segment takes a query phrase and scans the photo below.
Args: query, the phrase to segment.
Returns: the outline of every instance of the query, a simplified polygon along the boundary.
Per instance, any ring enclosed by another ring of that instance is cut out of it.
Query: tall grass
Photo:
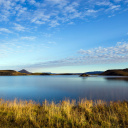
[[[38,104],[32,101],[17,101],[16,99],[13,101],[4,101],[2,98],[0,101],[0,128],[128,128],[128,102],[119,102],[121,101],[115,102],[110,102],[109,104],[100,100],[96,101],[82,99],[82,100],[76,103],[75,99],[71,101],[70,100],[66,100],[56,104],[53,102],[50,103],[45,100],[42,104]]]

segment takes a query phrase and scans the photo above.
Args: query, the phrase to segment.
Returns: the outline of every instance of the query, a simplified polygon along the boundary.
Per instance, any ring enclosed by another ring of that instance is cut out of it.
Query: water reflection
[[[128,82],[128,77],[108,77],[104,79],[109,80],[114,80],[115,81],[116,80],[121,81],[119,80]]]
[[[128,100],[128,79],[123,77],[116,77],[96,76],[84,77],[84,78],[74,75],[76,76],[18,76],[0,77],[0,98],[3,98],[7,100],[18,98],[16,99],[30,100],[30,99],[41,102],[45,100],[46,99],[50,101],[53,100],[57,102],[66,98],[74,99],[79,100],[79,98],[85,98],[95,100],[101,99],[102,100],[109,101],[114,100],[112,101],[119,100]]]

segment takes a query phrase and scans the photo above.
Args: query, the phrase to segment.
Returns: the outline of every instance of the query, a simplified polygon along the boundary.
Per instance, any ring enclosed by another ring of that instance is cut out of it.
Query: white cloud
[[[53,41],[49,41],[48,44],[55,44],[57,43]]]
[[[47,14],[47,16],[44,11],[45,10],[39,10],[41,9],[37,10],[36,10],[31,18],[31,22],[38,24],[45,24],[45,22],[49,22],[50,17],[51,16]]]
[[[105,47],[100,47],[88,50],[84,50],[82,49],[78,51],[79,55],[80,56],[66,58],[58,60],[43,62],[37,63],[32,65],[28,65],[28,67],[33,68],[39,68],[37,67],[44,68],[53,67],[70,66],[85,65],[100,64],[104,64],[108,63],[106,64],[113,63],[119,63],[128,62],[128,43],[123,43],[119,42],[115,45],[117,46],[108,47],[104,48]]]
[[[55,27],[59,25],[60,25],[57,20],[52,20],[54,21],[51,21],[50,25],[51,27]]]
[[[35,40],[37,38],[34,36],[24,36],[26,37],[21,37],[22,40]]]
[[[96,14],[98,11],[99,10],[88,9],[85,13],[86,16],[94,16],[92,15],[96,16]]]
[[[62,13],[65,17],[65,21],[70,21],[70,19],[81,18],[82,18],[82,13],[79,11],[78,10],[79,5],[80,7],[79,3],[75,2],[72,3],[67,6],[65,6],[62,12]],[[64,21],[64,20],[63,19],[63,21]]]
[[[70,0],[42,0],[37,2],[37,0],[0,0],[0,9],[1,7],[0,16],[0,21],[10,21],[10,19],[13,19],[13,22],[22,21],[30,23],[34,23],[40,25],[46,24],[50,26],[51,27],[55,27],[64,23],[66,23],[68,24],[72,22],[76,19],[86,19],[91,16],[91,17],[95,17],[101,15],[106,15],[108,16],[112,14],[115,15],[116,13],[116,11],[122,11],[127,8],[126,4],[128,4],[127,1],[128,0],[116,0],[112,1],[108,0],[96,0],[98,1],[92,0],[88,1],[82,0],[78,0],[74,1]],[[24,31],[22,27],[18,25],[16,29],[20,31]],[[125,4],[124,8],[121,7]]]
[[[65,12],[70,13],[77,12],[77,9],[76,8],[80,5],[78,3],[74,2],[73,3],[65,7],[64,10]]]
[[[112,4],[108,1],[98,1],[97,0],[96,5],[101,6],[108,6]]]
[[[54,34],[48,33],[43,33],[43,37],[44,36],[48,38],[49,38]]]
[[[127,53],[128,55],[128,43],[124,43],[118,42],[116,46],[112,47],[108,47],[106,48],[100,47],[93,49],[89,50],[85,50],[81,49],[79,52],[80,54],[88,56],[88,55],[91,56],[102,56],[100,55],[104,56],[108,56],[109,58],[109,55],[114,56],[118,56],[122,57],[126,55]]]
[[[18,17],[27,12],[27,8],[25,7],[20,6],[22,5],[17,5],[15,8],[16,13],[17,11],[17,17]]]
[[[37,2],[34,0],[29,0],[27,1],[31,4],[35,4]]]
[[[16,27],[12,27],[16,30],[19,31],[25,31],[27,29],[21,25],[20,24],[14,23],[14,26]]]
[[[4,28],[0,28],[0,32],[11,33],[13,32],[8,29]]]
[[[70,25],[74,25],[76,23],[72,22],[67,23]]]
[[[120,9],[120,5],[112,5],[106,10],[109,11],[110,10],[115,11]]]

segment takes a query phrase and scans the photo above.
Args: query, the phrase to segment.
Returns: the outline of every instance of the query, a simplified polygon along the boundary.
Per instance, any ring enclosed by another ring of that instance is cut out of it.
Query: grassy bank
[[[32,102],[34,101],[28,101],[30,102],[24,101],[16,101],[18,100],[10,101],[5,101],[1,99],[0,102],[0,127],[3,128],[55,128],[76,128],[74,127],[81,128],[109,128],[109,127],[113,128],[117,128],[121,127],[124,128],[128,128],[128,102],[110,102],[109,105],[104,102],[99,100],[95,102],[86,100],[81,100],[80,102],[76,103],[75,101],[71,101],[71,103],[69,100],[60,102],[59,104],[55,104],[54,102],[50,103],[49,104],[46,100],[42,105]]]

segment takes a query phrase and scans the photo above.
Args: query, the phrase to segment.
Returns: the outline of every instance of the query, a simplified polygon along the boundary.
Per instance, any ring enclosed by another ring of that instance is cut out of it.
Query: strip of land
[[[27,75],[79,75],[83,77],[89,76],[92,75],[98,75],[113,76],[128,76],[128,68],[124,69],[119,69],[113,70],[115,69],[111,70],[107,70],[103,72],[104,71],[96,71],[92,72],[80,73],[46,73],[48,72],[44,73],[46,72],[40,73],[34,73],[28,72],[28,71],[24,69],[20,71],[10,70],[0,70],[0,76],[12,76]]]

